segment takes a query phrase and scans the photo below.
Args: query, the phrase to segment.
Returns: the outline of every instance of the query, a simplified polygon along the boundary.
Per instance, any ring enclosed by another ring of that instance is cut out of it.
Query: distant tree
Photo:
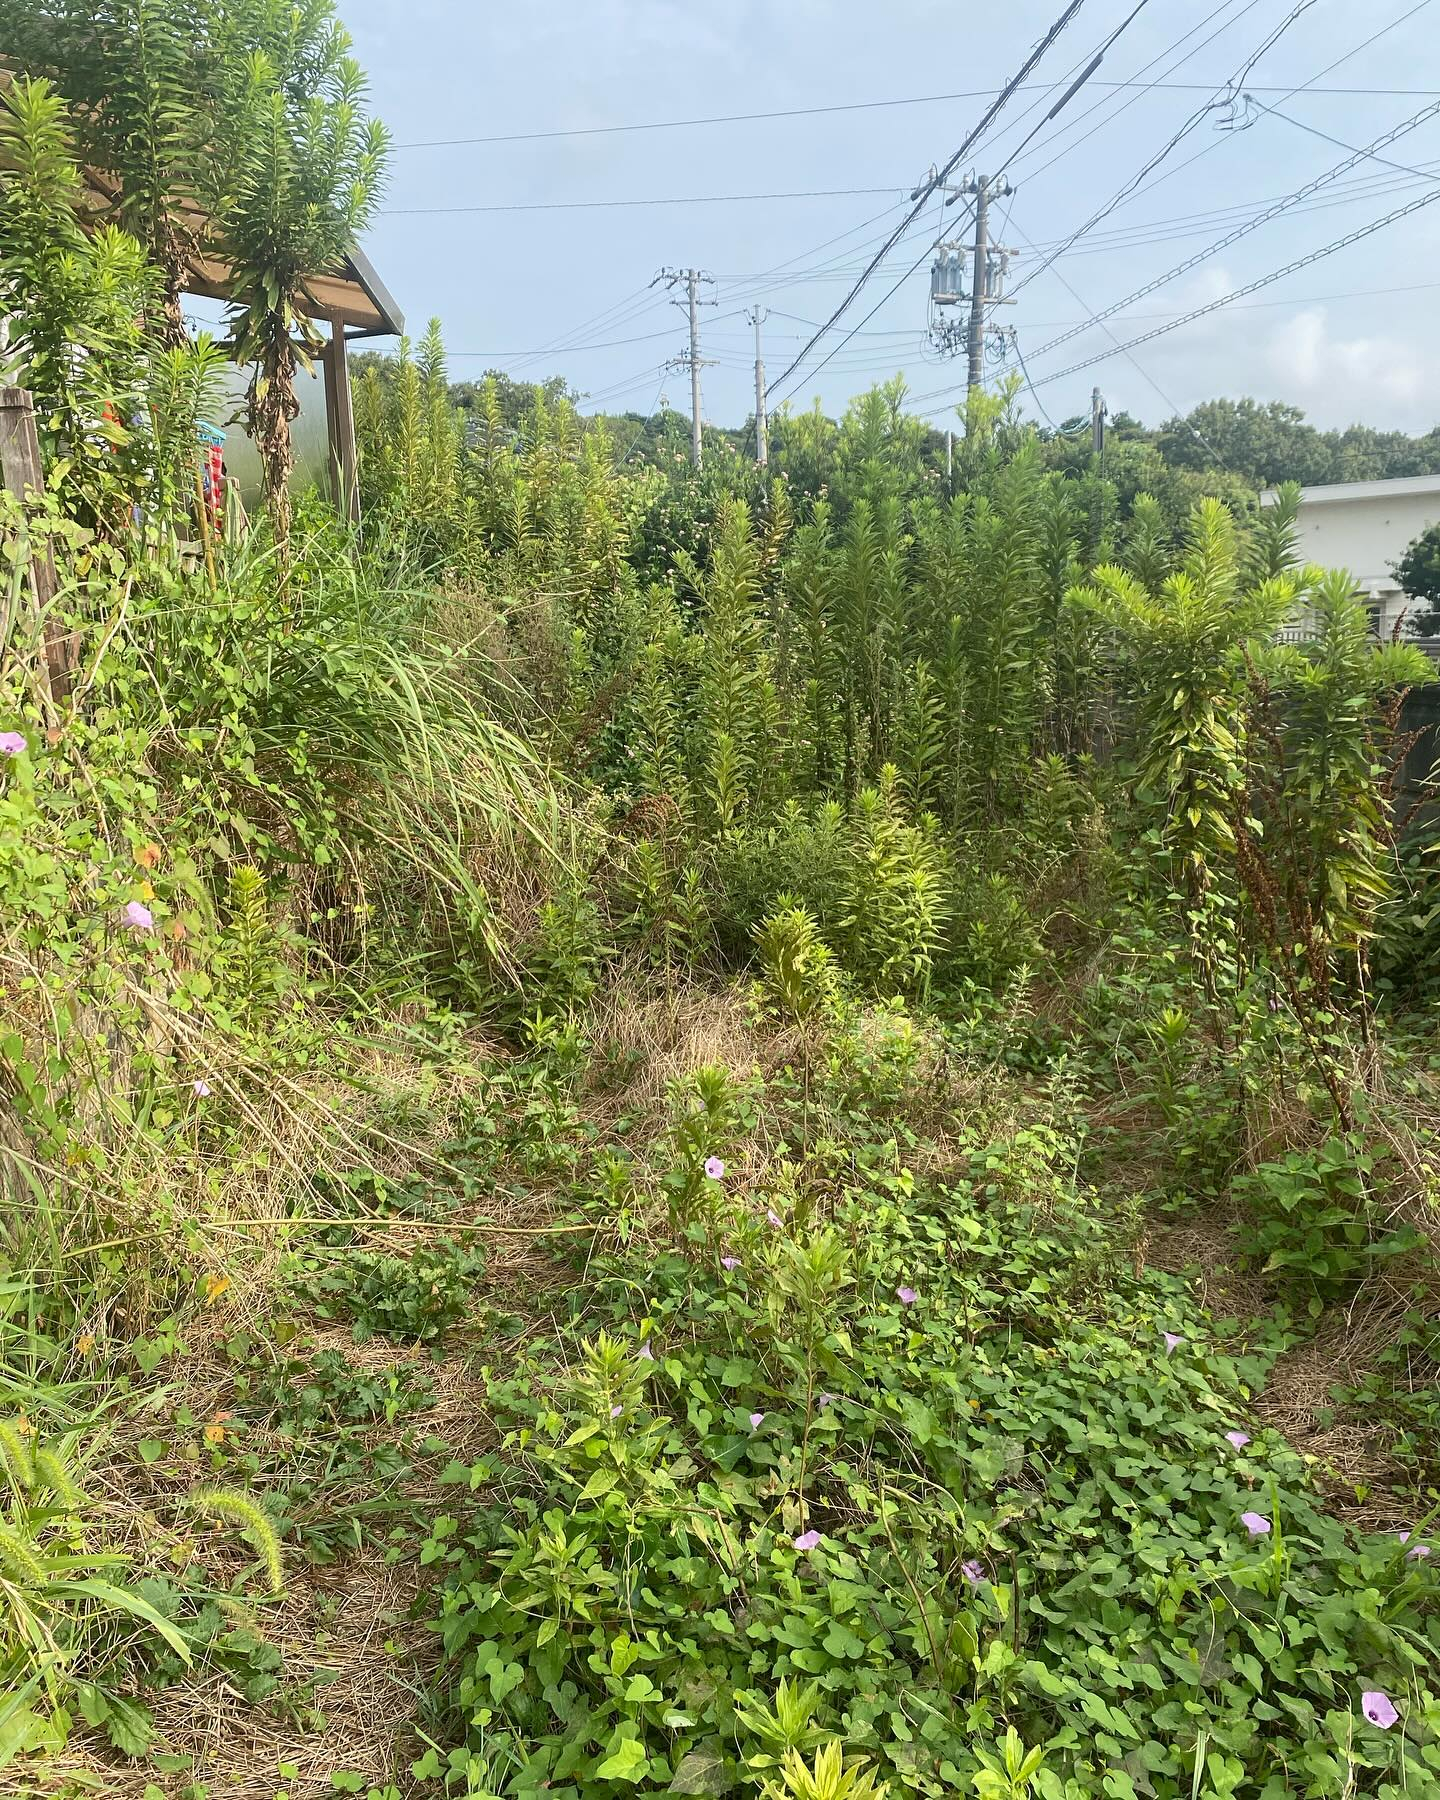
[[[1419,635],[1429,637],[1440,634],[1440,523],[1427,528],[1409,545],[1400,559],[1392,565],[1392,570],[1405,593],[1413,600],[1424,603],[1426,610],[1413,615],[1410,622]]]

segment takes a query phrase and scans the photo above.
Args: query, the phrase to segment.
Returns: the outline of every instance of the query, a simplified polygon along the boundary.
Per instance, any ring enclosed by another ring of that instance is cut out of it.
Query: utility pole
[[[1104,455],[1106,408],[1101,390],[1097,387],[1092,388],[1091,414],[1092,448],[1097,457]]]
[[[651,287],[662,281],[672,289],[683,283],[687,293],[689,332],[689,352],[671,361],[666,367],[688,367],[691,375],[692,405],[692,464],[698,472],[703,466],[701,391],[700,371],[704,361],[700,354],[699,319],[699,283],[712,281],[714,277],[694,268],[682,271],[666,268],[652,280]]]
[[[992,290],[991,279],[988,210],[991,199],[1005,197],[1013,191],[1005,177],[992,178],[979,174],[965,184],[962,192],[975,197],[975,228],[973,244],[971,302],[967,342],[968,360],[967,401],[982,386],[986,307],[998,297]]]
[[[699,354],[698,271],[692,268],[688,272],[689,354],[692,396],[692,460],[697,472],[703,467],[700,360]]]
[[[755,334],[755,414],[757,467],[765,468],[768,463],[768,427],[764,365],[762,360],[760,326],[768,314],[757,306],[749,315]]]
[[[946,474],[947,494],[953,493],[953,429],[946,429]]]

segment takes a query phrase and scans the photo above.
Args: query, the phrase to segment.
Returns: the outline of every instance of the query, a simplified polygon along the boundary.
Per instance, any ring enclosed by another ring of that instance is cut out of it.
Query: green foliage
[[[305,1288],[323,1318],[338,1315],[351,1319],[355,1340],[362,1343],[377,1333],[401,1341],[427,1342],[440,1337],[463,1317],[468,1306],[470,1285],[486,1264],[483,1252],[444,1240],[417,1245],[407,1259],[379,1252],[350,1250],[306,1279]]]
[[[1039,1155],[973,1139],[964,1174],[940,1186],[917,1178],[858,1119],[846,1151],[855,1167],[828,1234],[816,1223],[746,1238],[743,1273],[722,1277],[675,1253],[653,1259],[639,1319],[654,1360],[636,1356],[633,1273],[625,1253],[593,1273],[583,1319],[491,1377],[490,1400],[508,1434],[469,1474],[477,1502],[432,1538],[446,1584],[439,1622],[455,1731],[484,1746],[494,1791],[521,1795],[559,1784],[598,1795],[618,1779],[685,1792],[841,1779],[838,1756],[895,1793],[1101,1794],[1138,1766],[1159,1794],[1189,1791],[1196,1732],[1251,1791],[1326,1793],[1353,1766],[1377,1782],[1426,1781],[1422,1740],[1375,1731],[1359,1717],[1360,1688],[1382,1687],[1423,1718],[1435,1622],[1430,1588],[1392,1538],[1352,1533],[1319,1508],[1302,1460],[1273,1432],[1236,1451],[1226,1441],[1265,1362],[1235,1359],[1188,1309],[1181,1285],[1100,1251],[1117,1224],[1066,1182],[1064,1140]],[[845,1248],[846,1273],[830,1284],[799,1276],[830,1234]],[[1239,1515],[1261,1511],[1271,1530],[1252,1541]],[[1047,1165],[1059,1177],[1041,1201],[1034,1175]]]
[[[1393,572],[1410,600],[1424,603],[1424,610],[1415,612],[1411,621],[1415,630],[1426,636],[1433,636],[1440,628],[1440,524],[1429,527],[1407,546],[1402,556],[1393,566]]]
[[[234,1489],[207,1486],[192,1490],[186,1498],[186,1505],[197,1513],[238,1526],[248,1538],[256,1553],[268,1586],[266,1592],[275,1597],[284,1591],[283,1561],[278,1533],[264,1508],[247,1494]]]

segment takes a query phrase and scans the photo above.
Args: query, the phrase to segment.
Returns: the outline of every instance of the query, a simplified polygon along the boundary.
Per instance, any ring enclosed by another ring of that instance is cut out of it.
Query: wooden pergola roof
[[[313,319],[328,321],[355,336],[403,335],[404,316],[367,256],[356,246],[335,269],[307,277],[306,288],[310,303],[300,309]],[[231,269],[221,258],[209,253],[194,258],[185,291],[224,302],[233,299],[234,283]],[[88,210],[95,224],[114,217],[119,193],[112,181],[97,171],[87,168],[82,171],[85,188],[93,204]],[[199,244],[213,235],[206,228],[209,222],[200,207],[186,198],[176,208]],[[0,55],[0,89],[9,84],[17,73]]]

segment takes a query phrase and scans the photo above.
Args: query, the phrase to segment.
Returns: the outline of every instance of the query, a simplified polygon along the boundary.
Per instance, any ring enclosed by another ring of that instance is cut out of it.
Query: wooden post
[[[331,489],[338,511],[353,524],[359,524],[360,517],[357,458],[353,404],[344,323],[336,318],[331,325],[331,336],[323,358]]]
[[[21,498],[43,498],[45,487],[31,393],[18,387],[0,388],[0,485]],[[52,607],[59,584],[49,541],[44,541],[32,560],[32,589],[37,615],[42,622],[46,666],[52,698],[58,705],[68,697],[76,647],[73,635],[65,632]]]

